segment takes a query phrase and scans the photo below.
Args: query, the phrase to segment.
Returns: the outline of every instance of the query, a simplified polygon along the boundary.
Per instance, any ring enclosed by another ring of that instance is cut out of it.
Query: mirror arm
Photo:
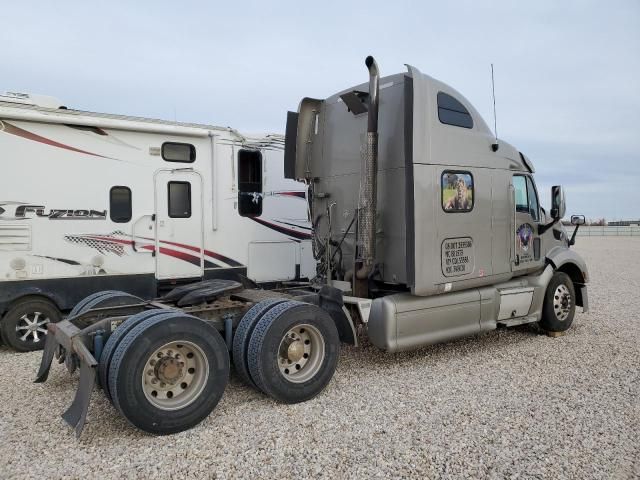
[[[545,225],[538,225],[538,235],[542,235],[543,234],[549,229],[555,225],[560,219],[561,218],[554,218],[552,222]]]
[[[577,224],[575,228],[571,238],[568,243],[569,246],[573,246],[575,243],[576,235],[579,228],[580,224]]]

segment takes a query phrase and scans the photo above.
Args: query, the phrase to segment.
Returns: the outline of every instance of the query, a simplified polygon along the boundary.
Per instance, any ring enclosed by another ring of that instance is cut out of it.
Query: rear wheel
[[[140,323],[124,336],[114,352],[109,369],[108,385],[114,405],[131,424],[147,432],[160,435],[175,433],[191,428],[207,417],[221,399],[229,377],[229,357],[225,342],[215,328],[198,318],[180,313],[170,312],[149,318]]]
[[[252,379],[264,393],[284,403],[296,403],[308,400],[319,394],[331,380],[337,365],[340,343],[336,326],[328,313],[315,305],[296,302],[288,302],[276,306],[263,316],[256,326],[252,335],[249,347],[248,363]]]
[[[46,338],[48,323],[54,323],[61,320],[61,314],[57,307],[48,299],[32,297],[20,300],[14,304],[0,321],[0,333],[4,342],[15,350],[23,352],[43,349]]]
[[[112,332],[104,346],[99,360],[98,371],[98,380],[107,398],[112,401],[108,385],[108,380],[109,368],[114,353],[120,342],[130,330],[142,322],[157,315],[168,313],[163,309],[156,309],[142,312],[132,316],[127,319]]]
[[[542,313],[542,317],[539,324],[542,329],[548,332],[561,332],[567,330],[571,325],[573,321],[575,313],[575,291],[573,283],[569,276],[562,272],[555,272],[547,288],[545,296]]]
[[[250,309],[246,313],[241,320],[236,330],[233,340],[233,349],[232,349],[234,368],[241,379],[247,384],[257,388],[250,375],[247,359],[247,354],[250,340],[255,326],[265,313],[266,313],[277,305],[282,304],[288,300],[278,298],[272,299],[264,300],[256,304]]]
[[[69,312],[68,317],[73,317],[85,311],[85,305],[90,302],[98,298],[111,294],[120,292],[116,291],[108,290],[106,291],[100,291],[92,294],[84,298],[74,306],[72,310]]]

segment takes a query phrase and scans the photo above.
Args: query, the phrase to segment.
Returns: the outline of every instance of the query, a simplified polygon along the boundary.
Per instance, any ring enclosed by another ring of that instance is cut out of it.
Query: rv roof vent
[[[16,92],[7,92],[3,95],[0,95],[0,101],[25,104],[38,106],[39,107],[55,109],[61,108],[65,108],[60,100],[54,97],[43,95],[26,93]]]

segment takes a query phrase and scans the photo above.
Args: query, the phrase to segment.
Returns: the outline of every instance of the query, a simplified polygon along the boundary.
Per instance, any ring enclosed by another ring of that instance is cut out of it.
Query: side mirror
[[[571,224],[575,226],[585,225],[585,216],[583,215],[572,215],[571,218]]]
[[[564,190],[561,186],[552,186],[551,193],[551,211],[550,209],[551,216],[554,220],[558,220],[564,217],[566,212],[566,206]]]

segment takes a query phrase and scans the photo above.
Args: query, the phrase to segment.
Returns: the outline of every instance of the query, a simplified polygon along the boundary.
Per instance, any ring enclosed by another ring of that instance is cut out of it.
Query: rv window
[[[184,143],[167,142],[162,144],[161,153],[162,157],[165,161],[187,163],[191,163],[195,161],[196,157],[196,150],[193,145]]]
[[[453,97],[440,91],[437,95],[438,113],[438,117],[441,123],[466,128],[473,128],[473,120],[467,109],[457,100]]]
[[[130,188],[123,186],[113,186],[110,191],[110,219],[116,223],[126,223],[130,221],[132,217],[132,196]]]
[[[238,189],[239,193],[238,202],[238,211],[241,216],[260,216],[262,213],[262,156],[260,151],[256,150],[240,150],[238,153]]]
[[[189,182],[176,182],[168,182],[168,216],[172,218],[187,218],[191,217],[191,191]]]
[[[531,177],[527,177],[527,185],[529,206],[529,210],[530,214],[535,221],[539,221],[539,205],[536,191]]]
[[[473,209],[474,199],[474,186],[473,177],[470,172],[460,171],[443,171],[441,179],[441,197],[443,210],[448,213],[461,212],[468,212]]]

